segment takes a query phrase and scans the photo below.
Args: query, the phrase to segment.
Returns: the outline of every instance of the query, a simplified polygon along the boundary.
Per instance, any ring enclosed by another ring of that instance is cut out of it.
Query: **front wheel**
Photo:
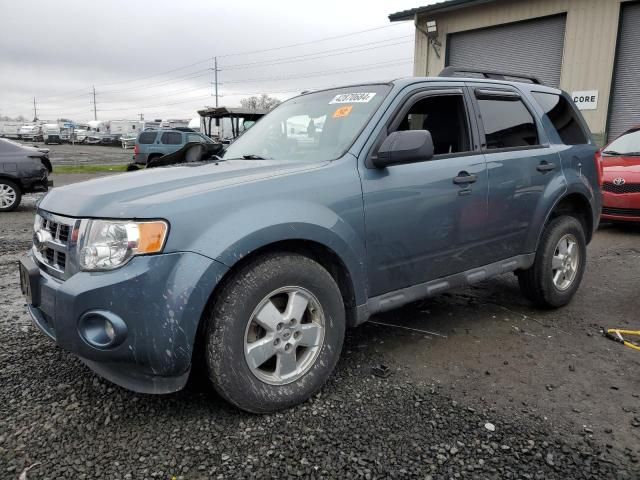
[[[19,187],[14,182],[0,178],[0,212],[6,212],[15,210],[21,202],[21,192]]]
[[[568,304],[579,287],[583,276],[586,264],[586,241],[582,223],[574,217],[568,216],[561,216],[550,221],[545,228],[537,250],[533,266],[517,273],[520,287],[524,296],[542,308],[557,308]]]
[[[344,339],[345,323],[344,305],[340,291],[333,278],[321,265],[305,256],[291,253],[282,253],[263,256],[244,266],[230,278],[222,289],[207,319],[206,346],[206,361],[210,379],[218,393],[229,402],[246,411],[257,413],[267,413],[290,407],[305,401],[321,388],[333,370],[338,360]]]

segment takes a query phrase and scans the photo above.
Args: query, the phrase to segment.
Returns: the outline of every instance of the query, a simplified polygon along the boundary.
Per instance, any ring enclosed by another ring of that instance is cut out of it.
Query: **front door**
[[[400,130],[429,130],[434,141],[434,157],[430,160],[378,169],[369,167],[361,169],[366,229],[367,260],[370,283],[370,295],[374,296],[466,270],[483,264],[483,259],[476,256],[484,239],[483,227],[487,216],[488,180],[484,157],[479,150],[478,139],[470,126],[469,103],[464,87],[428,90],[417,93],[404,102],[377,141],[378,146],[388,134]],[[377,147],[369,154],[374,155]]]

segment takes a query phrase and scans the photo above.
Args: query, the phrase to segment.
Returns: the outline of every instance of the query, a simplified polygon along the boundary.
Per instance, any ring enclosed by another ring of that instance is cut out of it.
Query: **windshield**
[[[239,158],[270,159],[301,161],[315,161],[334,160],[345,153],[382,101],[390,89],[389,85],[367,85],[335,89],[303,95],[283,103],[259,121],[228,147],[224,155],[225,159]]]
[[[636,129],[625,133],[615,140],[605,149],[604,153],[611,155],[636,155],[640,156],[640,129]]]

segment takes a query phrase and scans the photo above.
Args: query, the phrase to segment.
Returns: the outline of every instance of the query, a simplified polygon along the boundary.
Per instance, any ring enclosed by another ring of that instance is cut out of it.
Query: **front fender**
[[[318,243],[334,252],[341,260],[347,269],[354,283],[355,299],[358,305],[365,303],[367,297],[364,264],[365,245],[362,238],[351,223],[326,206],[304,201],[271,201],[237,210],[221,218],[213,225],[191,246],[190,250],[200,253],[218,261],[230,268],[243,258],[252,252],[277,242],[293,240],[300,240]],[[345,210],[357,209],[362,203],[353,198],[353,205]]]

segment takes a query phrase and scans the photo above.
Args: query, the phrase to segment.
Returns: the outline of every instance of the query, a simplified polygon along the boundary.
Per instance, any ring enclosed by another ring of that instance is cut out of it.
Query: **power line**
[[[233,56],[249,55],[254,54],[293,48],[343,38],[402,25],[400,22],[387,25],[333,36],[321,38],[315,40],[279,46],[265,49],[232,53],[220,55],[216,56],[219,58],[225,58]],[[99,84],[98,87],[102,87],[137,82],[151,78],[158,77],[182,70],[211,61],[214,57],[207,57],[207,58],[185,65],[161,72],[131,79]],[[83,91],[86,92],[84,88],[63,93],[42,97],[46,99],[61,98],[76,94]],[[82,93],[79,95],[75,95],[75,97],[87,95]],[[342,47],[346,49],[351,47]]]
[[[414,62],[412,58],[407,59],[395,60],[388,62],[377,62],[374,64],[368,64],[362,65],[358,68],[335,70],[329,70],[310,72],[306,74],[277,77],[266,77],[242,80],[230,81],[226,81],[225,84],[246,83],[252,83],[264,81],[276,81],[301,78],[305,78],[338,74],[355,72],[359,71],[383,68],[405,64]]]
[[[247,63],[227,65],[220,71],[248,68],[263,65],[273,65],[287,63],[292,63],[303,60],[313,60],[317,58],[321,58],[359,52],[403,44],[410,43],[409,41],[403,42],[399,42],[386,45],[379,45],[374,47],[342,52],[339,51],[365,46],[383,43],[390,41],[404,38],[413,37],[413,35],[404,36],[391,38],[374,42],[369,42],[361,44],[327,50],[308,54],[286,57]],[[327,53],[331,52],[339,52],[328,55],[323,55]]]
[[[405,44],[410,41],[393,41],[411,37],[414,35],[398,36],[370,42],[361,43],[303,54],[286,56],[272,59],[232,64],[222,68],[218,67],[218,59],[244,55],[249,55],[287,49],[329,41],[381,30],[398,25],[392,24],[303,42],[256,50],[219,55],[161,72],[132,79],[106,83],[101,86],[122,85],[124,88],[96,92],[96,87],[92,86],[90,91],[73,90],[67,93],[38,98],[53,99],[58,97],[60,103],[83,101],[88,94],[92,100],[94,118],[97,118],[96,95],[107,96],[118,95],[185,82],[208,75],[213,71],[213,95],[218,106],[218,97],[222,96],[219,92],[219,72],[278,65],[309,61],[341,55],[345,55]],[[233,80],[229,80],[223,83],[233,84],[266,82],[334,75],[397,66],[409,63],[413,59],[401,60],[396,59],[388,62],[380,62],[341,69],[310,72],[302,74]],[[206,68],[144,84],[126,86],[122,84],[131,84],[152,78],[164,76],[202,64],[213,60],[213,68]],[[201,90],[205,87],[189,87],[179,89],[162,94],[139,97],[135,100],[146,100],[152,98],[171,96]],[[207,97],[195,97],[181,101],[157,106],[170,106]],[[114,99],[101,101],[108,104],[130,103],[126,100],[120,101]],[[293,92],[299,89],[290,89],[282,92]],[[115,110],[128,110],[135,107],[129,107]],[[140,103],[135,101],[131,105]],[[156,108],[154,106],[142,108]],[[69,98],[63,99],[66,94]]]
[[[343,38],[360,34],[379,30],[401,25],[400,23],[394,23],[386,25],[363,30],[339,35],[317,39],[315,40],[275,47],[257,50],[233,53],[222,55],[218,55],[218,58],[224,58],[232,56],[248,55],[291,48],[313,44],[336,39]]]

